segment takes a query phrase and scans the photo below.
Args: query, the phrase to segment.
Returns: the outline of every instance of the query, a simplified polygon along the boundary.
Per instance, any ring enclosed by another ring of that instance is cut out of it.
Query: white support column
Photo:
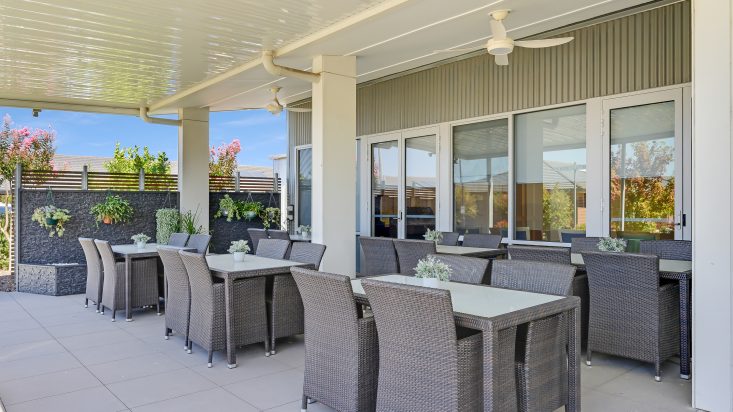
[[[731,144],[733,124],[731,120],[733,85],[732,49],[733,45],[733,0],[693,0],[693,140],[692,155],[693,203],[691,220],[693,243],[693,407],[710,411],[733,411],[733,332],[732,301],[733,292],[731,256],[733,252],[732,202],[733,190],[733,148]]]
[[[207,232],[209,227],[209,197],[208,176],[209,170],[208,166],[209,158],[209,108],[184,108],[179,110],[179,118],[182,122],[179,127],[178,150],[178,184],[180,203],[179,207],[182,213],[188,211],[198,212],[199,223]]]
[[[327,248],[322,264],[322,270],[354,276],[355,270],[355,237],[356,129],[356,58],[352,56],[319,56],[314,59],[313,70],[322,74],[319,82],[313,84],[312,113],[312,154],[313,158],[312,187],[312,236],[313,242],[325,244]]]

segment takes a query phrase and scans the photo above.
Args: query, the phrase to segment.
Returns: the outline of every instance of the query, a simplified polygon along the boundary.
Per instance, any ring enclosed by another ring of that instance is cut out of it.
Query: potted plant
[[[436,246],[443,238],[443,236],[442,232],[436,230],[432,230],[428,228],[426,233],[423,236],[425,240],[430,240],[435,242]]]
[[[169,208],[164,208],[156,210],[156,235],[157,243],[162,244],[167,244],[172,234],[180,231],[180,214],[177,209]]]
[[[263,209],[262,203],[254,201],[245,201],[240,204],[240,211],[242,216],[248,221],[250,221],[261,214]]]
[[[117,195],[108,195],[104,202],[95,204],[91,207],[90,212],[94,216],[97,223],[101,222],[105,224],[122,223],[128,222],[132,217],[134,212],[129,202]]]
[[[417,265],[414,269],[416,273],[415,277],[424,279],[423,284],[424,286],[437,287],[440,281],[449,281],[452,271],[450,267],[444,263],[431,256],[426,257],[426,258],[419,260]]]
[[[247,240],[238,240],[236,241],[232,241],[228,252],[233,254],[233,258],[235,262],[240,262],[244,261],[245,256],[250,250]]]
[[[241,219],[239,202],[238,202],[233,199],[226,193],[223,198],[219,202],[219,208],[214,217],[218,218],[223,216],[226,217],[227,222],[231,222],[232,218]]]
[[[146,245],[146,244],[151,238],[143,233],[139,233],[139,234],[134,235],[130,238],[136,243],[138,249],[144,249]]]
[[[300,225],[298,228],[299,231],[303,237],[303,238],[308,239],[310,238],[312,232],[312,228],[308,225]]]
[[[260,216],[262,220],[263,226],[266,230],[270,228],[270,225],[277,224],[279,228],[280,216],[280,209],[276,207],[268,207],[260,212]]]
[[[63,236],[64,230],[65,230],[64,225],[71,217],[68,209],[60,209],[53,205],[47,205],[35,209],[32,215],[32,221],[38,222],[40,226],[49,231],[49,237],[53,237],[54,233],[59,237]]]
[[[608,237],[600,239],[597,245],[600,251],[611,252],[624,252],[626,248],[627,244],[626,240],[618,238],[613,238]]]
[[[180,228],[184,233],[193,234],[201,234],[206,232],[198,222],[199,213],[197,208],[196,213],[190,210],[180,215]]]

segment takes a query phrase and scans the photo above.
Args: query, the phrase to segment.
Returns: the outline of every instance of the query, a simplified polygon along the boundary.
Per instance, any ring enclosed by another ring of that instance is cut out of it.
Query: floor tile
[[[86,347],[72,349],[68,350],[86,366],[109,362],[118,360],[131,358],[157,352],[156,348],[138,340],[125,340],[121,342],[96,346],[90,348]]]
[[[20,344],[24,344],[47,340],[53,337],[39,326],[31,329],[18,330],[6,332],[4,330],[0,337],[0,347],[11,346]]]
[[[214,388],[214,389],[203,391],[159,402],[146,405],[131,409],[135,412],[199,412],[209,410],[219,412],[255,412],[259,410],[230,393],[220,388]]]
[[[79,368],[83,365],[72,355],[68,353],[52,353],[50,354],[36,356],[26,359],[19,359],[2,362],[0,362],[0,383],[6,381],[19,379],[60,371]]]
[[[81,322],[71,323],[58,325],[48,326],[45,327],[48,332],[53,336],[57,338],[69,337],[74,336],[113,330],[118,330],[117,326],[112,322],[94,321],[83,321]]]
[[[197,392],[213,388],[215,385],[210,381],[187,369],[183,369],[111,384],[106,386],[129,407],[132,408]]]
[[[191,367],[192,370],[221,386],[274,373],[285,371],[293,368],[289,365],[284,364],[280,362],[273,356],[269,357],[265,357],[262,350],[258,346],[256,349],[252,348],[246,351],[238,351],[237,356],[238,367],[233,369],[229,369],[224,361],[214,363],[212,368],[208,368],[205,364],[196,365]]]
[[[585,362],[585,356],[582,357],[580,366],[582,386],[587,387],[594,388],[602,384],[610,381],[642,365],[642,362],[598,353],[592,355],[592,366],[588,367]]]
[[[60,412],[116,412],[126,410],[125,405],[121,402],[110,392],[105,387],[98,387],[85,389],[65,394],[47,397],[31,401],[9,406],[7,412],[45,412],[49,411]]]
[[[101,386],[101,383],[90,373],[84,368],[79,368],[46,374],[5,382],[0,387],[0,398],[2,398],[6,406],[28,401],[49,396],[57,395],[92,387]]]
[[[58,338],[58,341],[63,345],[70,350],[91,348],[93,347],[128,342],[139,342],[139,340],[119,329],[115,329],[113,330],[109,330],[62,338]]]
[[[295,412],[300,411],[301,405],[301,400],[294,402],[290,403],[266,410],[266,412]],[[316,402],[308,405],[307,410],[309,412],[335,412],[335,410],[320,403]]]
[[[46,340],[28,343],[23,343],[2,347],[0,350],[0,362],[16,360],[34,357],[52,353],[62,353],[66,352],[66,349],[54,339]]]
[[[303,372],[294,369],[249,380],[238,382],[230,385],[224,386],[224,388],[249,403],[260,409],[268,409],[298,400],[302,399],[303,383]]]
[[[107,384],[118,382],[185,368],[184,365],[169,358],[160,353],[153,353],[151,354],[135,357],[89,366],[88,368],[102,383]]]

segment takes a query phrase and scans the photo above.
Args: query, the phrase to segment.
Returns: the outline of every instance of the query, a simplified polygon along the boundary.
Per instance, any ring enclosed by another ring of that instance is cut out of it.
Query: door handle
[[[400,211],[398,213],[398,221],[402,221],[403,217],[403,213],[404,212]]]

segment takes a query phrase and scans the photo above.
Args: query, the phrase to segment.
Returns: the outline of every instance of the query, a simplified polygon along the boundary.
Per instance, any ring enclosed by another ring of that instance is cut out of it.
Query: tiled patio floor
[[[213,368],[207,368],[206,352],[195,347],[192,355],[183,352],[183,338],[175,334],[167,341],[163,339],[163,318],[150,311],[135,312],[133,322],[110,322],[109,312],[104,316],[95,313],[93,308],[84,309],[82,296],[50,297],[16,293],[0,293],[0,396],[9,412],[61,411],[172,411],[243,412],[264,410],[271,411],[299,411],[302,386],[303,350],[302,337],[278,344],[278,354],[267,359],[260,344],[239,350],[238,369],[228,370],[222,354],[215,355]],[[584,411],[690,411],[691,383],[678,378],[678,365],[670,362],[665,365],[662,384],[653,381],[653,367],[636,362],[606,357],[594,354],[594,367],[582,369],[582,403]],[[329,410],[318,403],[308,408],[315,412]]]

